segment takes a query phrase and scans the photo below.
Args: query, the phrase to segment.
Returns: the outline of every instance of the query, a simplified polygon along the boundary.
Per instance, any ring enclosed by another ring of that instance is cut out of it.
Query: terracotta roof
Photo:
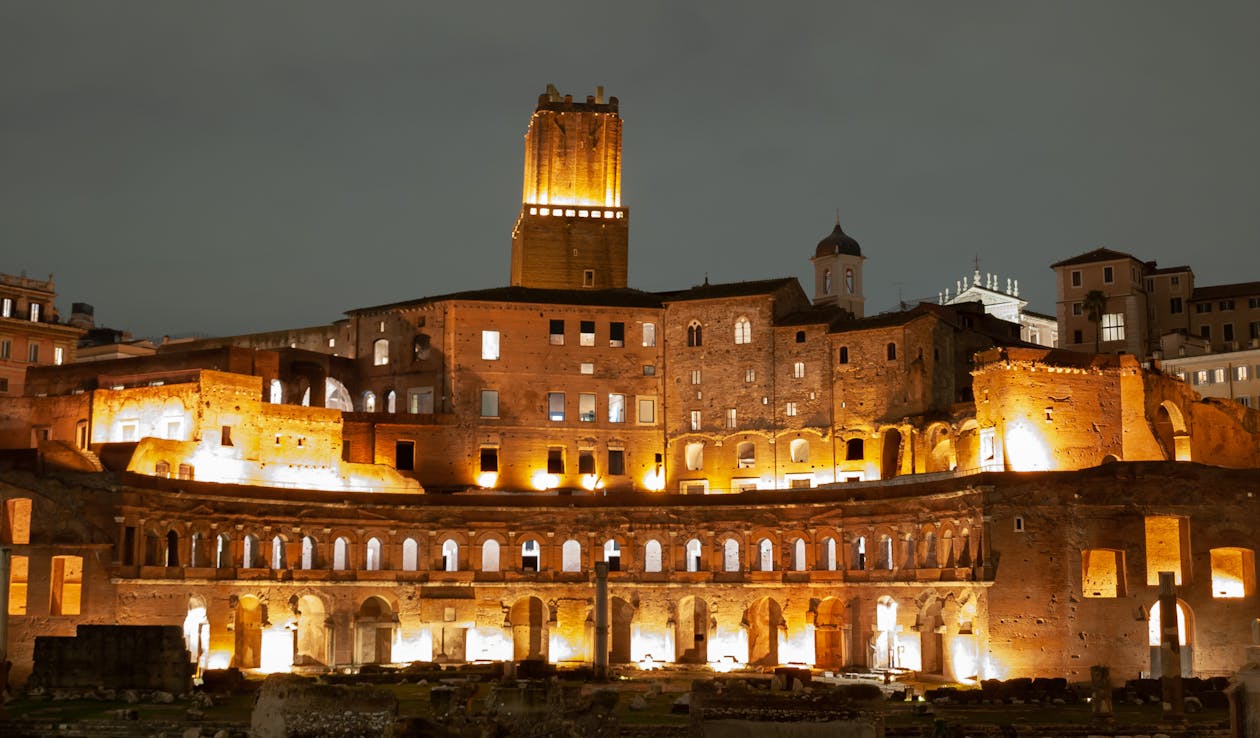
[[[659,300],[663,302],[710,299],[769,294],[789,284],[797,284],[797,279],[789,277],[763,280],[717,284],[703,284],[684,290],[655,293]]]
[[[1158,268],[1155,266],[1155,262],[1147,262],[1148,270],[1148,275],[1155,275],[1179,273],[1191,272],[1193,270],[1187,265]]]
[[[577,289],[545,289],[510,286],[452,293],[348,310],[347,315],[380,312],[385,310],[455,300],[543,304],[659,308],[662,303],[661,298],[653,293],[630,289],[585,290]]]
[[[1051,268],[1106,261],[1125,259],[1138,260],[1129,254],[1101,247],[1096,249],[1062,261],[1052,264]]]
[[[1260,296],[1260,282],[1238,283],[1197,287],[1192,292],[1191,301],[1208,300],[1229,297],[1243,297]]]

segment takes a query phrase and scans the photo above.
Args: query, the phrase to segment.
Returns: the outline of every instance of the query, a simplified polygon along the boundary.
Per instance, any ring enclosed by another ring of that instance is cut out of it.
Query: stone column
[[[1113,722],[1113,694],[1110,676],[1110,670],[1108,666],[1096,665],[1090,667],[1092,692],[1091,703],[1091,723],[1100,726],[1110,726]]]
[[[603,561],[595,563],[595,627],[593,664],[595,680],[605,680],[608,676],[609,638],[608,585],[608,562]]]
[[[1185,722],[1183,687],[1181,673],[1180,637],[1177,614],[1177,598],[1174,572],[1159,572],[1159,594],[1161,649],[1161,681],[1163,716],[1163,722],[1170,724],[1180,724]]]

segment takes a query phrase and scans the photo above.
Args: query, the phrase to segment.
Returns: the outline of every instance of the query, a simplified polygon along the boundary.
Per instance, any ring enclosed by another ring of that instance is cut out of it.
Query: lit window
[[[580,340],[579,342],[581,346],[595,346],[595,321],[580,321]]]
[[[1124,340],[1125,336],[1124,327],[1124,317],[1123,313],[1111,313],[1102,315],[1102,341],[1117,341]]]
[[[795,362],[793,366],[793,377],[799,379],[804,378],[805,374],[805,366],[804,362]]]
[[[565,421],[565,394],[562,392],[552,392],[548,394],[548,418],[552,421]]]
[[[688,443],[685,448],[685,457],[686,469],[690,471],[695,471],[703,469],[703,453],[704,443]]]
[[[389,362],[389,341],[386,339],[377,339],[373,345],[373,357],[374,365],[378,366],[387,365]]]
[[[637,422],[640,424],[650,424],[655,423],[655,398],[638,398],[637,403]]]
[[[1174,573],[1176,584],[1180,585],[1183,581],[1183,575],[1188,573],[1188,554],[1188,519],[1170,516],[1147,516],[1145,520],[1145,529],[1147,584],[1153,586],[1159,585],[1158,573],[1165,571]]]
[[[550,345],[564,345],[564,320],[560,319],[553,319],[549,321],[549,341]]]
[[[12,344],[11,340],[5,339],[0,341],[0,359],[4,359],[6,360],[11,358],[12,348]]]
[[[78,556],[56,556],[52,557],[49,615],[80,615],[83,574],[83,558]]]
[[[1082,590],[1085,598],[1113,598],[1125,596],[1123,552],[1118,550],[1104,549],[1087,549],[1082,552]]]
[[[482,347],[481,354],[483,360],[498,360],[500,357],[500,335],[498,331],[490,330],[482,330]]]
[[[622,322],[610,322],[609,327],[609,347],[618,348],[624,347],[625,331],[625,324]]]
[[[846,268],[845,273],[845,280],[846,292],[849,294],[855,294],[856,290],[855,285],[855,274],[853,268]]]
[[[1248,376],[1248,366],[1236,366],[1235,369],[1235,381],[1245,381]]]
[[[1212,574],[1212,596],[1216,598],[1241,598],[1251,596],[1255,590],[1254,551],[1246,548],[1215,548],[1210,551]]]
[[[701,384],[701,369],[694,369],[690,371],[691,383],[693,385],[697,385]]]
[[[831,278],[831,273],[830,269],[825,269],[823,273],[823,294],[827,295],[831,294],[832,289]]]
[[[737,408],[727,408],[725,412],[725,427],[728,429],[733,429],[737,427]]]
[[[608,394],[608,422],[613,423],[625,423],[625,394]]]
[[[39,345],[33,342],[29,344],[28,351],[28,361],[31,363],[38,363],[39,359]]]
[[[27,611],[27,596],[29,577],[29,559],[25,556],[15,555],[11,557],[10,570],[8,608],[8,615],[25,615]]]
[[[1217,368],[1213,370],[1213,383],[1221,384],[1225,382],[1225,368]]]
[[[787,402],[785,412],[788,417],[793,417],[797,415],[797,403],[793,402]]]
[[[41,313],[41,305],[37,303],[31,303],[29,307],[29,318],[31,322],[39,322]]]
[[[0,304],[0,317],[6,317],[4,318],[12,317],[13,313],[13,300],[10,298],[3,298],[3,300]]]
[[[62,365],[64,360],[64,348],[61,346],[54,346],[54,365]]]
[[[1199,370],[1193,373],[1193,385],[1199,385],[1208,384],[1209,382],[1208,370]]]
[[[656,328],[655,323],[649,322],[642,323],[642,347],[656,347]]]
[[[366,391],[363,395],[363,401],[362,406],[364,412],[376,412],[376,394],[370,391]]]
[[[593,393],[579,393],[579,422],[594,422],[596,418],[596,395]]]
[[[807,463],[809,459],[809,444],[807,440],[798,438],[791,441],[790,448],[790,458],[793,463]]]
[[[742,469],[749,469],[755,467],[755,443],[746,441],[738,443],[737,450],[737,468]]]
[[[587,375],[594,375],[594,364],[591,362],[582,362],[580,365],[580,374]]]
[[[497,390],[481,390],[481,417],[490,418],[496,418],[499,414],[499,394]]]
[[[749,344],[751,341],[751,325],[749,320],[745,317],[740,317],[735,321],[734,330],[734,340],[736,344]]]
[[[745,370],[744,377],[744,382],[749,383],[754,382],[756,377],[756,373],[755,369],[749,368]]]
[[[396,413],[397,411],[396,407],[397,403],[397,394],[394,390],[390,390],[386,396],[386,413]]]
[[[699,431],[701,426],[701,411],[697,410],[693,410],[689,412],[689,426],[691,431]]]

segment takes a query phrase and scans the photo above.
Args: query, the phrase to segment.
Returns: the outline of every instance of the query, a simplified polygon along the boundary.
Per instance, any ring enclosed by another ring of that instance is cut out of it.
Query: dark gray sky
[[[1102,245],[1170,265],[1190,262],[1200,285],[1260,279],[1260,43],[1260,2],[663,2],[579,3],[59,2],[4,1],[0,18],[0,272],[56,273],[63,315],[73,300],[94,303],[98,322],[144,335],[246,332],[326,323],[351,307],[507,283],[511,226],[519,208],[523,134],[537,97],[549,82],[580,99],[600,85],[620,99],[625,126],[623,204],[631,208],[631,284],[649,290],[777,276],[808,276],[814,244],[831,230],[836,210],[865,253],[867,312],[891,308],[899,297],[931,297],[969,271],[978,253],[982,269],[1017,278],[1035,310],[1053,313],[1052,262]]]

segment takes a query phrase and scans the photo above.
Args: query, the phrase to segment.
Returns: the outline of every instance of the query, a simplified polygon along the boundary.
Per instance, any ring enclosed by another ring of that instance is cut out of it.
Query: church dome
[[[845,233],[838,222],[833,231],[818,243],[815,258],[835,254],[839,254],[861,257],[860,247],[856,240]]]

